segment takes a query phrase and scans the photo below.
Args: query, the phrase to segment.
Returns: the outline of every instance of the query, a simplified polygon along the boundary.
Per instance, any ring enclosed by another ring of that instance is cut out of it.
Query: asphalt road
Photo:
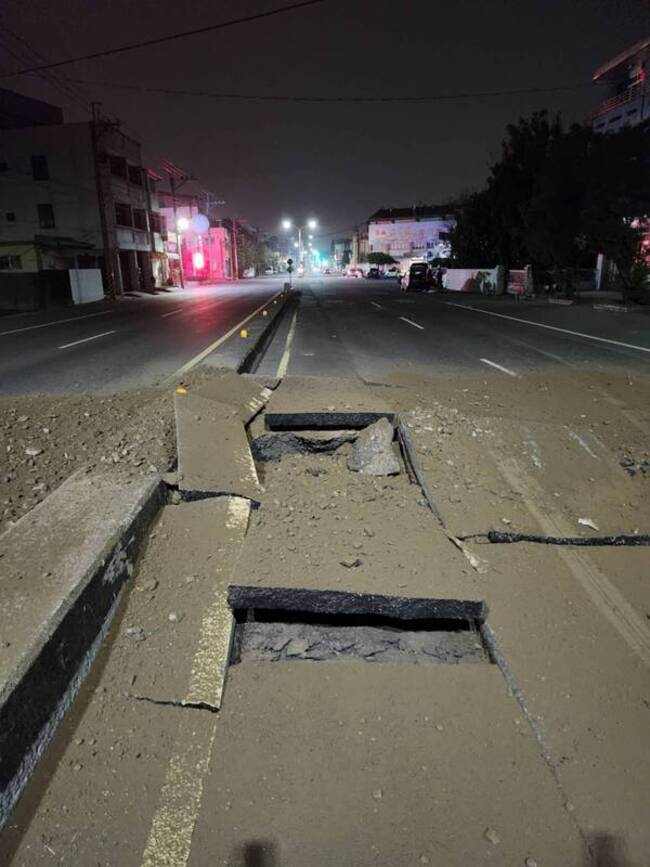
[[[219,339],[283,287],[283,278],[266,278],[230,284],[197,287],[151,296],[123,298],[114,304],[102,303],[64,310],[0,317],[0,394],[71,393],[83,392],[104,393],[153,384],[169,376]]]
[[[297,318],[286,317],[258,372],[274,376],[279,374],[360,377],[368,381],[381,381],[397,370],[440,375],[480,370],[499,376],[518,375],[559,365],[577,368],[648,371],[650,364],[650,315],[598,312],[587,305],[564,307],[449,294],[400,293],[395,282],[334,278],[304,280]],[[97,304],[63,311],[2,317],[0,321],[0,394],[73,393],[106,393],[160,382],[199,355],[281,289],[284,278],[268,278],[231,285],[207,286],[148,297],[125,298],[113,305]],[[228,363],[227,352],[237,335],[210,355],[210,363]]]
[[[331,279],[310,281],[302,291],[299,312],[290,336],[290,322],[284,323],[262,365],[259,373],[351,377],[358,376],[367,381],[381,381],[396,371],[441,375],[482,370],[496,376],[517,376],[558,366],[592,370],[650,371],[650,316],[645,313],[620,314],[594,310],[589,303],[567,307],[501,298],[484,298],[457,294],[401,293],[393,281]]]

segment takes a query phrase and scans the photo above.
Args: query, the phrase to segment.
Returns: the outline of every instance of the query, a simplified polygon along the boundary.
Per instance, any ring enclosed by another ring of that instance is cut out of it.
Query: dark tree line
[[[528,264],[546,270],[593,267],[596,253],[602,253],[616,264],[623,289],[632,292],[645,282],[647,270],[639,255],[641,226],[650,213],[650,124],[627,127],[615,133],[595,133],[590,126],[575,124],[564,130],[559,117],[550,118],[546,112],[540,112],[507,127],[500,158],[490,169],[486,188],[464,197],[452,239],[453,258],[458,264],[475,267],[502,264],[508,267],[522,267]]]

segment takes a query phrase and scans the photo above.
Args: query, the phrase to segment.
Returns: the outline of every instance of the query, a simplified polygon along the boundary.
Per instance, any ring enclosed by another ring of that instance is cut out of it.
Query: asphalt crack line
[[[284,350],[275,376],[280,379],[284,378],[287,372],[297,322],[298,312],[297,308],[294,313],[287,337]]]
[[[629,349],[650,353],[650,347],[645,347],[614,340],[559,327],[520,318],[474,307],[470,305],[459,304],[454,302],[444,302],[449,306],[470,310],[488,315],[554,331],[584,338]]]
[[[495,362],[493,362],[485,358],[480,358],[481,362],[494,368],[506,374],[516,378],[519,376],[516,372],[512,371],[505,367]]]
[[[650,668],[650,629],[645,621],[604,573],[589,559],[579,552],[560,545],[556,550],[594,605],[603,616],[617,631],[630,648]],[[543,530],[549,535],[560,537],[567,535],[561,518],[553,515],[534,503],[533,495],[543,501],[543,491],[537,481],[530,476],[512,459],[501,459],[494,453],[493,458],[502,475],[512,489],[520,494],[526,506]]]
[[[23,332],[77,321],[104,315],[114,312],[110,310],[73,317],[25,327],[10,330],[4,332],[0,332],[0,336],[6,336]]]
[[[376,308],[380,310],[386,309],[383,306],[378,303],[374,301],[371,301],[370,304]]]
[[[116,330],[113,330],[105,332],[82,339],[66,344],[59,346],[58,349],[61,350],[76,346],[83,343],[95,340],[102,337],[110,335],[116,333]]]
[[[399,318],[403,321],[421,330],[425,330],[423,326],[405,317],[401,316]]]

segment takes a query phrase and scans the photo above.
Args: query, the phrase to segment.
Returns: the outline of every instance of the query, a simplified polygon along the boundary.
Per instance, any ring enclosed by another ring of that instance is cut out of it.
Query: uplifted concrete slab
[[[181,394],[175,393],[175,412],[177,436],[179,489],[190,496],[194,494],[224,494],[247,497],[258,501],[262,491],[250,449],[245,427],[235,407],[193,394]]]
[[[348,444],[334,454],[287,455],[280,461],[264,465],[265,492],[260,509],[255,512],[232,583],[265,587],[286,587],[455,600],[483,600],[485,576],[479,575],[436,523],[418,486],[410,482],[406,472],[388,479],[366,476],[350,471],[347,466]]]
[[[318,377],[289,377],[284,378],[281,384],[273,393],[267,405],[267,412],[272,413],[290,413],[299,411],[303,413],[344,412],[367,412],[392,413],[391,407],[360,380],[331,379]]]
[[[0,644],[0,826],[4,821],[60,721],[68,709],[93,660],[113,614],[124,582],[132,575],[143,535],[162,503],[162,487],[158,475],[131,477],[118,471],[88,474],[79,470],[0,538],[2,573],[0,580],[1,639]]]
[[[490,864],[518,867],[531,864],[576,867],[584,863],[582,841],[552,776],[539,755],[537,743],[494,665],[416,667],[387,664],[289,662],[285,663],[243,663],[231,668],[224,706],[219,715],[209,774],[204,780],[202,805],[194,832],[189,867],[205,867],[210,863],[326,867],[391,867],[428,864],[449,867]]]
[[[191,389],[192,394],[232,406],[236,409],[238,417],[246,424],[263,408],[272,394],[272,390],[266,380],[257,381],[252,375],[241,375],[229,370],[219,370],[207,381],[195,389]]]
[[[249,520],[250,500],[236,497],[217,497],[167,506],[161,513],[150,536],[150,543],[140,565],[124,622],[123,637],[114,648],[113,657],[117,669],[118,656],[123,656],[124,687],[132,695],[158,701],[194,705],[218,709],[226,673],[233,622],[232,614],[227,602],[226,588],[234,560],[245,535]]]

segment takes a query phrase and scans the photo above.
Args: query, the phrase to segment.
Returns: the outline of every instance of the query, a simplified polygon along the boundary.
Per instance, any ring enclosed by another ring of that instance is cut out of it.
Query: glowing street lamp
[[[299,226],[295,227],[298,235],[298,242],[293,244],[298,250],[298,258],[299,264],[304,264],[304,252],[302,234],[303,232],[308,230],[312,232],[318,227],[318,223],[316,219],[310,218],[304,226]],[[282,220],[282,228],[286,231],[291,231],[294,227],[291,219],[286,218]],[[313,240],[313,234],[309,234],[309,240]]]
[[[190,226],[190,222],[188,218],[184,217],[180,217],[177,221],[177,228],[179,232],[183,232],[188,230]]]

